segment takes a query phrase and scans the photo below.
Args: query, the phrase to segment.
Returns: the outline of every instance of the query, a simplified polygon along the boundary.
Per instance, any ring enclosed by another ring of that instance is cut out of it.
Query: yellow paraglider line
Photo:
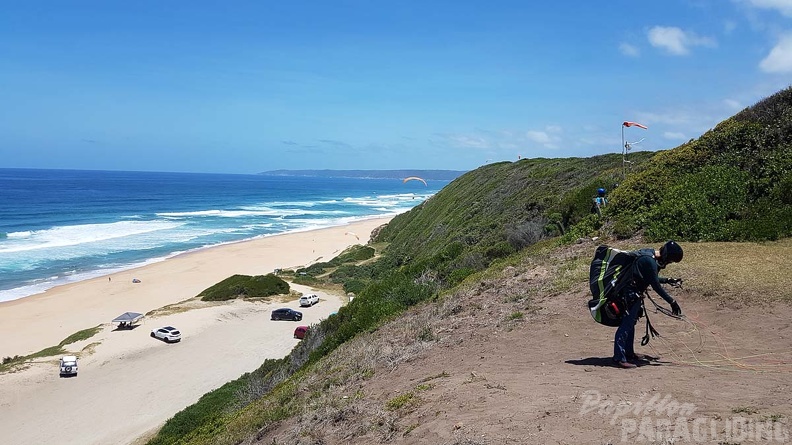
[[[697,351],[685,342],[680,340],[681,345],[688,351],[692,359],[684,357],[678,353],[668,340],[662,337],[656,338],[667,347],[667,354],[672,357],[671,363],[689,366],[729,371],[737,371],[757,373],[774,372],[792,372],[792,360],[784,359],[784,355],[792,355],[792,350],[772,352],[765,352],[738,357],[734,357],[729,350],[728,344],[715,330],[693,315],[687,315],[683,320],[690,325],[691,329],[681,334],[696,334],[700,337]],[[720,357],[702,360],[697,355],[704,350],[705,340],[705,334],[711,334],[721,352],[712,352],[713,355]],[[763,360],[759,363],[750,363],[746,362],[773,356],[776,360]],[[651,343],[650,347],[656,354],[663,355]]]

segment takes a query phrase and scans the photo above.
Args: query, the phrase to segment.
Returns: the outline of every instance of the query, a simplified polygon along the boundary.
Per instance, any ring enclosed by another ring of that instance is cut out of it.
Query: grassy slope
[[[588,257],[565,258],[554,253],[554,243],[543,243],[504,260],[525,241],[536,242],[556,222],[573,234],[588,234],[603,222],[589,215],[590,199],[597,187],[619,181],[622,157],[614,154],[585,159],[534,159],[488,165],[456,179],[430,200],[392,221],[377,240],[390,243],[383,257],[396,275],[374,271],[370,276],[390,279],[368,287],[350,308],[344,308],[334,322],[345,333],[332,344],[342,345],[355,331],[359,336],[379,323],[369,309],[383,309],[383,317],[423,300],[408,295],[426,290],[422,283],[434,280],[436,293],[495,263],[491,269],[503,270],[509,262],[552,261],[553,277],[547,285],[556,290],[584,280]],[[678,239],[774,239],[790,235],[791,205],[785,193],[792,183],[790,177],[792,128],[790,90],[786,90],[723,123],[703,137],[668,152],[633,154],[637,167],[613,194],[605,228],[618,234],[633,235],[636,231],[656,240],[672,236]],[[211,415],[211,422],[195,424],[169,440],[161,437],[153,443],[234,443],[299,412],[314,398],[323,399],[322,392],[345,378],[365,378],[366,369],[356,368],[338,377],[312,377],[324,382],[306,399],[300,399],[300,379],[311,375],[319,364],[335,356],[331,347],[309,361],[303,358],[312,351],[304,343],[285,361],[293,363],[291,373],[306,363],[292,378],[278,381],[273,391],[264,397],[225,402],[219,406],[204,405],[200,410]],[[690,244],[685,262],[679,268],[701,285],[700,296],[734,295],[733,286],[743,289],[739,294],[788,299],[789,280],[777,269],[789,252],[789,242],[766,244]],[[477,274],[464,281],[475,287]],[[431,331],[412,330],[431,339]],[[180,421],[185,425],[191,422],[189,415]],[[355,323],[357,317],[367,318],[365,323]]]
[[[533,221],[545,223],[552,219],[560,219],[566,228],[589,213],[592,198],[598,187],[609,187],[621,179],[622,156],[614,154],[585,158],[545,159],[527,159],[514,163],[505,162],[487,165],[456,179],[433,198],[410,211],[395,218],[382,233],[379,238],[390,242],[389,251],[395,254],[409,255],[414,258],[425,258],[439,253],[452,242],[460,242],[467,246],[474,246],[484,253],[488,248],[508,240],[508,230],[522,223]],[[638,170],[655,153],[639,152],[631,156]]]

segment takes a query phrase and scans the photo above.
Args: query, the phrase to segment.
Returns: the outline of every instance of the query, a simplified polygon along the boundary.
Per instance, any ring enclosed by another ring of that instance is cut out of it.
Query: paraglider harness
[[[632,282],[633,268],[637,260],[642,254],[637,251],[622,251],[602,244],[596,250],[590,268],[590,288],[593,298],[588,303],[589,310],[595,321],[606,326],[618,327],[629,307],[623,291]],[[681,318],[655,302],[646,290],[636,294],[641,301],[640,312],[636,319],[646,316],[646,335],[642,338],[641,345],[644,346],[649,343],[650,339],[660,335],[652,325],[645,307],[645,297],[647,297],[659,312],[677,319]],[[668,280],[669,285],[681,288],[682,279]]]
[[[670,310],[656,303],[654,299],[650,295],[646,289],[644,291],[638,294],[641,304],[638,317],[636,317],[636,321],[642,317],[646,317],[646,329],[645,334],[642,338],[641,343],[642,346],[646,346],[650,341],[650,339],[661,335],[653,326],[650,321],[648,312],[645,305],[645,300],[647,297],[654,307],[656,311],[673,318],[678,319],[682,319],[682,316],[673,314]],[[673,281],[669,281],[668,284],[674,287],[681,288],[682,286],[682,279],[676,279]],[[625,307],[627,306],[623,296],[621,299]],[[619,319],[623,318],[623,311]]]

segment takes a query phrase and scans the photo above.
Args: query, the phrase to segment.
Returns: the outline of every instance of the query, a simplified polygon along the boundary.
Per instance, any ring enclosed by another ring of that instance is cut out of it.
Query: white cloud
[[[759,66],[762,71],[770,73],[792,73],[792,33],[781,37],[781,38],[774,48],[770,52],[768,56],[760,62]]]
[[[447,138],[449,142],[453,145],[457,147],[466,148],[483,149],[487,149],[491,147],[491,145],[488,140],[480,136],[460,135],[448,135]]]
[[[724,99],[723,102],[725,106],[732,110],[737,111],[738,111],[744,108],[741,103],[736,100],[732,99]]]
[[[548,125],[545,130],[549,133],[561,133],[562,131],[562,127],[557,125]]]
[[[534,130],[526,132],[526,137],[530,140],[534,142],[542,144],[546,144],[551,142],[551,138],[546,132],[542,131],[532,131]]]
[[[714,103],[709,106],[702,105],[696,108],[669,110],[658,112],[637,112],[636,117],[638,121],[649,126],[650,129],[657,128],[663,128],[672,133],[700,135],[712,128],[719,122],[733,114],[732,110],[725,111],[721,103]]]
[[[730,34],[737,28],[737,24],[733,21],[729,20],[726,20],[723,25],[725,35],[726,34]]]
[[[664,132],[663,136],[664,136],[665,139],[674,140],[688,140],[688,139],[683,133],[679,132]]]
[[[621,53],[627,56],[632,57],[636,57],[640,56],[640,50],[636,47],[633,45],[626,43],[621,43],[619,47]]]
[[[792,1],[788,0],[746,0],[749,4],[757,8],[768,9],[774,9],[778,11],[785,16],[792,17]]]
[[[561,134],[563,130],[562,126],[554,125],[547,125],[543,131],[535,130],[530,130],[525,133],[525,138],[530,142],[536,143],[541,145],[545,148],[552,149],[557,149],[562,140]]]
[[[538,130],[498,130],[476,129],[468,133],[436,133],[428,140],[431,144],[439,147],[472,151],[486,152],[488,157],[495,159],[507,153],[509,158],[514,151],[529,150],[538,152],[542,149],[556,150],[562,145],[564,129],[559,125],[548,125]]]
[[[655,26],[648,31],[647,36],[649,41],[652,46],[663,49],[673,55],[688,55],[691,47],[698,46],[712,47],[716,45],[715,40],[708,37],[701,37],[691,32],[686,32],[676,27],[669,27]]]

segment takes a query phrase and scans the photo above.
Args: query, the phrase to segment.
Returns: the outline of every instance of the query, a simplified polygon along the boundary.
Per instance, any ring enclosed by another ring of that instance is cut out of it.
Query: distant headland
[[[426,180],[453,180],[468,171],[444,170],[421,170],[415,169],[393,170],[334,170],[326,169],[324,170],[276,170],[261,172],[260,175],[275,176],[292,176],[323,177],[327,178],[334,177],[361,178],[370,178],[385,179],[389,178],[398,179],[414,176],[420,177]]]

